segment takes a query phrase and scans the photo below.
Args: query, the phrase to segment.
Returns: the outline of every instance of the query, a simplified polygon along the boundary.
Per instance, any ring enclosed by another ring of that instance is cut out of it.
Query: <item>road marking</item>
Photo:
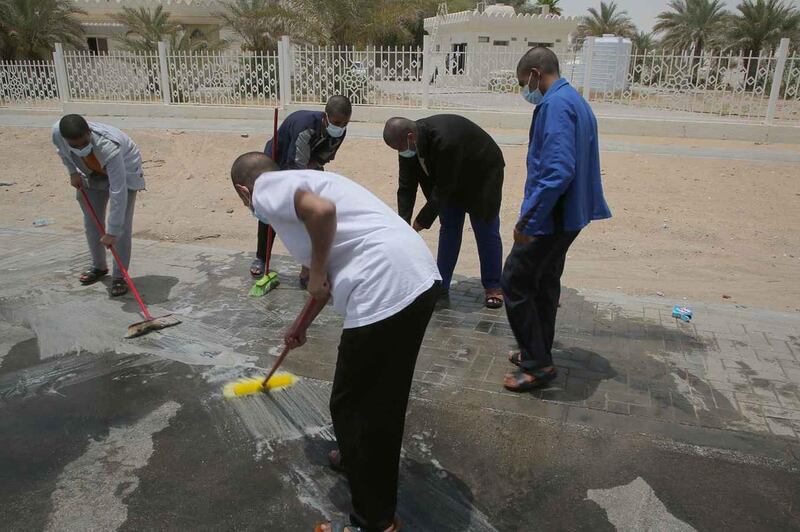
[[[621,532],[631,532],[645,530],[652,532],[695,532],[694,528],[673,516],[658,498],[650,486],[640,476],[628,484],[609,489],[587,490],[587,498],[595,502],[607,511],[608,520]]]
[[[46,530],[51,531],[79,530],[90,531],[98,530],[109,531],[117,530],[127,519],[127,505],[122,501],[137,489],[139,482],[135,472],[145,466],[153,453],[153,435],[167,427],[180,408],[178,403],[169,401],[130,426],[111,427],[107,436],[100,440],[91,440],[85,453],[67,465],[59,476],[56,487],[51,496],[53,507]]]

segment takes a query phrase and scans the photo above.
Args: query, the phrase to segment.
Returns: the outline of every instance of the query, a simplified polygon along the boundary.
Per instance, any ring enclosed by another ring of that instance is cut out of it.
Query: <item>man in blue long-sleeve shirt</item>
[[[514,230],[514,246],[505,263],[502,280],[508,318],[520,350],[510,353],[509,360],[519,368],[505,376],[504,385],[509,390],[522,392],[547,384],[557,376],[551,353],[555,331],[555,324],[560,292],[560,281],[568,249],[581,230],[593,220],[610,218],[611,214],[603,195],[599,157],[597,121],[589,105],[569,83],[560,76],[557,56],[547,48],[538,47],[530,49],[518,62],[517,75],[525,99],[536,106],[530,131],[527,169],[528,173],[520,215]]]

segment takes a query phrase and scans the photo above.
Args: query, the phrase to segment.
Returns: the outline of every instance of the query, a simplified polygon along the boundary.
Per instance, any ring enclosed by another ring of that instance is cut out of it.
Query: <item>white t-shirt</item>
[[[344,328],[362,327],[388,318],[404,309],[441,278],[436,263],[422,238],[388,206],[362,186],[336,173],[305,170],[293,170],[264,173],[255,182],[252,205],[259,218],[267,219],[292,256],[302,264],[308,266],[311,260],[311,241],[305,226],[296,214],[294,200],[297,190],[307,190],[331,201],[336,207],[337,228],[329,258],[328,271],[332,286],[333,305],[336,311],[345,316]]]

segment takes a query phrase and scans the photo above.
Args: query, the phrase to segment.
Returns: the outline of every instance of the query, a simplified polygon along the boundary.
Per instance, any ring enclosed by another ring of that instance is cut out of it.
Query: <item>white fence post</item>
[[[291,103],[291,71],[292,67],[291,54],[291,41],[289,36],[282,36],[278,44],[278,70],[279,92],[279,99],[280,107],[284,108]]]
[[[780,42],[776,57],[776,65],[773,77],[770,95],[767,108],[766,118],[765,122],[769,124],[773,123],[775,116],[778,101],[780,97],[780,92],[784,74],[789,49],[790,39],[784,37]]]
[[[55,43],[55,50],[53,54],[54,60],[56,79],[57,86],[60,99],[63,103],[69,101],[70,95],[65,61],[63,47],[61,43]]]
[[[167,58],[168,43],[161,41],[158,44],[158,49],[160,73],[160,83],[162,100],[165,105],[169,105],[171,102],[171,91],[169,73],[168,56]]]
[[[433,56],[431,48],[433,44],[429,35],[423,35],[423,51],[422,88],[422,107],[426,109],[429,107],[430,95],[430,86],[432,74],[431,62]]]
[[[590,96],[592,73],[592,67],[594,51],[595,37],[588,37],[584,44],[584,48],[586,61],[584,68],[584,77],[582,90],[583,98],[589,102]]]

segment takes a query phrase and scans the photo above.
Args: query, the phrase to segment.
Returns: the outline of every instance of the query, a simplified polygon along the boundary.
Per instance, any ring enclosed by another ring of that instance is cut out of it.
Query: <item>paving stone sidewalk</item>
[[[511,367],[506,357],[514,342],[504,312],[483,309],[483,291],[477,279],[457,278],[448,304],[440,306],[433,317],[417,363],[414,396],[489,406],[590,424],[598,412],[669,424],[778,436],[794,443],[800,435],[800,315],[726,305],[679,301],[694,310],[694,320],[689,324],[671,318],[672,300],[565,288],[562,295],[555,356],[560,376],[549,388],[520,396],[503,390],[500,380]],[[142,291],[158,308],[176,310],[218,331],[218,336],[246,354],[258,357],[262,368],[272,363],[264,345],[279,345],[284,327],[293,321],[305,298],[297,283],[298,265],[285,256],[274,259],[283,285],[263,298],[247,298],[249,255],[204,247],[136,240],[134,247],[134,276],[142,280]],[[28,288],[11,279],[23,270],[33,286],[53,285],[53,291],[77,291],[74,276],[86,266],[88,258],[82,235],[43,230],[0,229],[0,309],[9,314],[16,301],[30,296]],[[300,375],[331,380],[342,320],[327,309],[309,331],[309,345],[290,354],[286,367]],[[136,310],[129,296],[122,307],[128,313]]]

